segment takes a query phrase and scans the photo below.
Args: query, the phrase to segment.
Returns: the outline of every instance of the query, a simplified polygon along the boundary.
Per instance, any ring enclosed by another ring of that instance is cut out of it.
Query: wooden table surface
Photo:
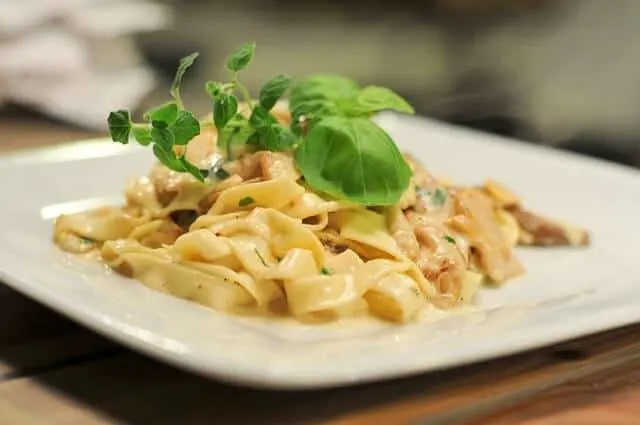
[[[640,324],[494,361],[416,377],[343,389],[311,392],[271,392],[242,389],[199,378],[141,356],[76,325],[59,315],[0,284],[0,424],[92,425],[121,424],[148,425],[181,424],[327,424],[338,425],[393,424],[421,425],[426,424],[516,424],[539,425],[640,424]],[[87,132],[16,113],[0,115],[0,150],[12,150],[68,141],[93,135]]]

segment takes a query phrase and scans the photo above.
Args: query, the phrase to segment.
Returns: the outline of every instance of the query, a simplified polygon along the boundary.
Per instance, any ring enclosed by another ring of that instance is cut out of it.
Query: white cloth
[[[168,25],[171,18],[169,10],[148,0],[0,0],[0,105],[9,102],[30,106],[51,116],[86,127],[103,128],[108,111],[119,108],[132,108],[155,86],[156,78],[151,69],[144,64],[131,36],[135,33],[162,29]]]

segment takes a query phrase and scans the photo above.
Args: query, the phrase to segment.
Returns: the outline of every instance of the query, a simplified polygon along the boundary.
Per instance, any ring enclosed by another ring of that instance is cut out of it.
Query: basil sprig
[[[226,160],[231,160],[237,148],[250,145],[259,150],[278,151],[293,151],[297,166],[309,186],[318,192],[364,205],[391,205],[396,204],[409,185],[412,172],[395,143],[385,131],[370,119],[376,113],[387,110],[408,114],[414,113],[413,108],[401,97],[387,88],[376,86],[359,87],[353,80],[339,75],[329,74],[312,75],[293,84],[290,77],[280,74],[270,79],[261,87],[257,101],[252,99],[246,87],[240,80],[240,74],[252,61],[255,51],[255,43],[245,43],[225,59],[225,66],[229,77],[227,82],[208,81],[205,86],[213,108],[213,124],[218,132],[218,146],[226,155]],[[177,156],[173,147],[186,144],[200,133],[200,123],[193,114],[185,109],[180,96],[180,84],[185,73],[198,57],[196,52],[181,60],[170,92],[173,100],[149,111],[144,116],[146,123],[132,123],[128,110],[112,111],[108,119],[112,140],[127,144],[131,136],[141,145],[153,144],[153,151],[159,161],[172,170],[190,173],[203,182],[206,175],[206,170],[200,170],[181,156]],[[288,126],[278,122],[270,111],[288,91],[292,125]],[[248,109],[247,113],[240,112],[238,94],[242,97]]]

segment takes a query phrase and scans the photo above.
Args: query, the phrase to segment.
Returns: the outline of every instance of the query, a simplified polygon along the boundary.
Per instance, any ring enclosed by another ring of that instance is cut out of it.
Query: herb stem
[[[252,100],[249,92],[246,86],[239,81],[237,73],[234,73],[233,78],[233,82],[240,92],[245,101],[250,109],[252,109],[253,105],[252,104]]]

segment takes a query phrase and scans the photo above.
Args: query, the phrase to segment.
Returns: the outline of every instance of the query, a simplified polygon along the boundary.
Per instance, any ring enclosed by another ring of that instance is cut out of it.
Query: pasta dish
[[[581,246],[589,243],[586,231],[533,214],[509,189],[492,180],[475,187],[465,187],[433,175],[412,156],[400,153],[388,135],[368,118],[383,108],[410,114],[405,101],[387,89],[378,88],[377,98],[349,92],[343,77],[313,77],[294,84],[285,76],[260,91],[260,100],[237,101],[234,90],[245,91],[236,76],[253,55],[253,45],[247,43],[226,61],[232,82],[206,84],[214,105],[213,115],[191,122],[192,114],[184,109],[177,88],[182,75],[195,56],[182,61],[172,92],[174,100],[148,113],[144,125],[118,122],[120,110],[109,116],[112,139],[125,143],[131,138],[150,146],[159,161],[145,176],[133,178],[124,189],[125,205],[60,216],[55,222],[54,241],[61,249],[74,253],[98,253],[103,262],[120,274],[132,277],[154,289],[225,312],[290,316],[302,321],[323,320],[366,314],[397,322],[409,322],[427,304],[446,309],[471,303],[482,284],[500,284],[525,273],[513,250],[516,245],[555,246]],[[325,111],[335,104],[344,107],[346,98],[355,98],[359,109],[343,114]],[[278,101],[287,88],[291,90],[288,102]],[[368,145],[373,140],[384,140],[386,144]],[[191,128],[191,137],[183,136]]]

